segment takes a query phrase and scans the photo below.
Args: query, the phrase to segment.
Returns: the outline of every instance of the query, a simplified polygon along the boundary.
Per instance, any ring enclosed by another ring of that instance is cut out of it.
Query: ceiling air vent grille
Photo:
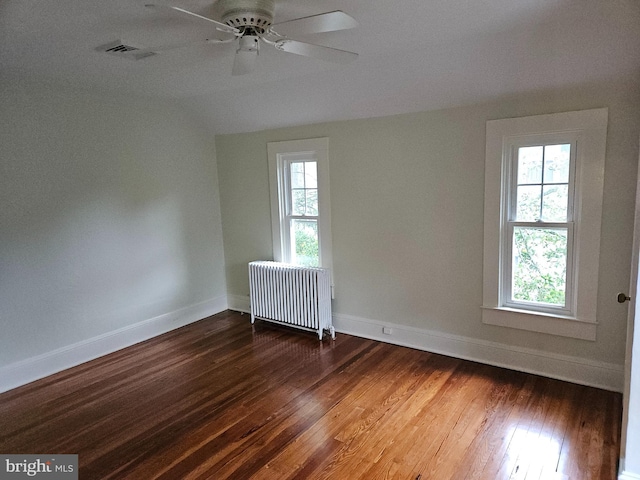
[[[130,45],[125,44],[122,40],[117,40],[96,48],[97,51],[132,60],[139,60],[156,54],[155,52]]]

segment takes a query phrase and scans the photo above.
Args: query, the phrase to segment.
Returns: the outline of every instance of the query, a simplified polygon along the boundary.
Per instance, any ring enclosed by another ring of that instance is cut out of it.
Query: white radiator
[[[324,330],[328,330],[331,336],[335,340],[335,331],[332,324],[331,301],[331,278],[329,269],[296,266],[282,263],[263,261],[249,262],[250,301],[251,307],[251,320],[253,324],[256,318],[282,323],[303,329],[317,332],[321,340]]]

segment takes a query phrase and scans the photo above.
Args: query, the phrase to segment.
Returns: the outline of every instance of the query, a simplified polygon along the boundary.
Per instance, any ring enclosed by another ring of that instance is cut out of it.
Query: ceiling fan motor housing
[[[275,6],[275,0],[220,0],[219,4],[223,11],[222,18],[222,22],[233,27],[243,30],[247,28],[253,28],[257,33],[262,34],[269,29],[273,21]]]

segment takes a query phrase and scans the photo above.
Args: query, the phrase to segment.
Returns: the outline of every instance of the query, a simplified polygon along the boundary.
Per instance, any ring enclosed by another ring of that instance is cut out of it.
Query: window
[[[288,255],[288,263],[305,266],[320,266],[318,223],[318,196],[317,173],[317,162],[313,153],[283,155],[283,180],[284,206],[283,219],[281,227],[282,235],[287,241],[285,251]]]
[[[268,150],[271,194],[272,228],[275,260],[304,266],[319,266],[331,269],[331,244],[328,166],[328,138],[280,142],[272,142],[268,144]]]
[[[595,340],[599,245],[607,117],[607,109],[593,110],[492,121],[487,122],[487,150],[485,178],[485,222],[483,323],[591,340]]]
[[[573,232],[574,176],[572,172],[575,165],[575,140],[567,143],[544,142],[544,138],[536,138],[537,142],[531,145],[532,139],[528,138],[526,143],[508,142],[507,174],[510,178],[507,186],[502,245],[504,262],[502,295],[505,306],[569,315],[573,314],[572,298],[573,288],[572,267],[574,263]]]

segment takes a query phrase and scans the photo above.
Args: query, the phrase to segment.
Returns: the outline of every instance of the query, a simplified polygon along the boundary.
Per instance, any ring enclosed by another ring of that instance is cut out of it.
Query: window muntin
[[[571,143],[556,145],[543,145],[518,147],[514,159],[516,174],[514,220],[526,222],[566,222],[569,218],[569,186],[571,166]]]
[[[511,178],[508,186],[503,239],[502,243],[503,273],[502,306],[569,315],[574,313],[573,300],[574,296],[573,269],[575,262],[573,211],[575,156],[576,142],[569,138],[561,142],[553,141],[511,145],[509,162]]]
[[[317,163],[314,159],[313,161],[293,161],[289,162],[290,185],[291,200],[290,198],[290,210],[292,215],[307,216],[318,216],[318,210],[317,168]]]

